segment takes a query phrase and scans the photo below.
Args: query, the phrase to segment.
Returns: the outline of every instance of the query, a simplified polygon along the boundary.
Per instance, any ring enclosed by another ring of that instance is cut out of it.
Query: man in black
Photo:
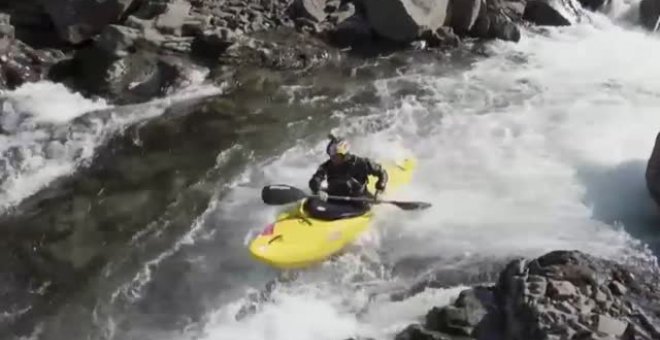
[[[367,158],[357,156],[349,153],[349,144],[344,140],[330,135],[330,141],[327,147],[326,152],[331,158],[322,164],[321,164],[310,180],[309,185],[312,192],[318,195],[321,200],[327,201],[329,195],[357,197],[362,197],[364,196],[376,198],[385,190],[388,179],[387,173],[381,165]],[[368,177],[370,174],[378,178],[375,187],[376,191],[373,195],[367,191]],[[321,184],[323,180],[327,180],[327,191],[321,189]],[[367,204],[353,203],[353,205],[360,206],[364,209],[368,208]]]

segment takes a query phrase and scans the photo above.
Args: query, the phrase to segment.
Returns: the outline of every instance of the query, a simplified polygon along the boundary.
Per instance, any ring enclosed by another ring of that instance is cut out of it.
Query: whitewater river
[[[138,106],[116,108],[100,100],[85,99],[49,82],[27,86],[5,94],[0,139],[0,211],[35,224],[79,218],[83,231],[47,249],[59,258],[74,263],[104,247],[96,270],[65,288],[56,307],[29,317],[29,336],[45,339],[145,339],[342,340],[357,336],[387,339],[433,307],[449,302],[463,287],[429,289],[404,299],[390,299],[390,293],[405,289],[431,271],[444,268],[473,268],[519,256],[535,256],[555,249],[577,249],[620,261],[652,261],[659,248],[658,213],[644,187],[644,171],[660,126],[660,70],[657,66],[660,39],[613,17],[594,15],[591,22],[571,27],[524,31],[520,43],[496,42],[448,55],[406,53],[356,66],[349,64],[278,83],[277,79],[223,97],[221,88],[194,86],[178,96]],[[286,183],[304,188],[323,155],[328,129],[349,136],[356,153],[380,159],[412,154],[420,161],[412,183],[395,197],[432,202],[434,207],[422,212],[405,212],[383,205],[373,226],[348,253],[321,266],[301,272],[294,280],[270,286],[279,273],[250,259],[246,246],[250,237],[270,222],[277,210],[260,202],[260,187],[270,183]],[[31,304],[0,305],[6,318],[15,318],[43,307],[35,294]],[[23,201],[49,184],[56,198],[37,208]],[[206,95],[214,96],[204,109],[177,109],[176,102]],[[107,217],[98,200],[111,201],[117,217]]]

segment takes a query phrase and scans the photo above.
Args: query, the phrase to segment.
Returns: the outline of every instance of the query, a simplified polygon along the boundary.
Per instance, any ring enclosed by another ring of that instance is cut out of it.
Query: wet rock
[[[78,44],[87,40],[102,30],[106,25],[117,22],[133,4],[134,0],[109,0],[98,2],[99,1],[76,0],[40,0],[46,11],[50,16],[56,27],[61,38],[66,41],[74,44]]]
[[[421,0],[416,1],[410,0],[363,0],[362,3],[366,12],[367,19],[371,26],[377,34],[385,38],[400,42],[409,42],[415,40],[423,30],[428,30],[434,31],[446,24],[447,14],[449,7],[449,0]]]
[[[460,34],[464,34],[471,30],[481,11],[481,7],[486,5],[484,0],[451,0],[449,5],[451,14],[448,25],[456,32]]]
[[[98,47],[92,47],[78,51],[70,65],[71,84],[83,93],[102,96],[116,103],[130,103],[143,102],[157,96],[160,96],[168,92],[186,71],[171,63],[178,58],[171,56],[162,56],[150,51],[140,50],[134,53],[127,54],[119,53],[112,54]]]
[[[579,0],[579,1],[584,8],[594,11],[596,11],[602,8],[612,0]]]
[[[10,17],[8,14],[0,13],[0,56],[6,54],[9,50],[10,45],[13,43],[14,37],[14,27],[10,23]]]
[[[596,331],[601,334],[609,336],[613,336],[618,337],[622,335],[628,326],[629,323],[606,316],[602,315],[598,315],[597,322]]]
[[[518,42],[521,37],[520,29],[511,20],[501,13],[493,12],[489,12],[483,5],[481,12],[468,34],[469,36],[488,39],[501,39],[501,40]]]
[[[563,299],[567,299],[573,297],[578,293],[574,285],[567,281],[560,281],[550,280],[548,284],[547,293],[548,297],[559,300]]]
[[[354,15],[339,23],[335,28],[328,33],[329,42],[339,47],[355,46],[372,40],[374,36],[373,32],[368,22],[360,15]]]
[[[640,21],[643,27],[651,31],[655,31],[658,25],[658,21],[660,17],[660,1],[656,0],[641,0],[639,9]]]
[[[294,18],[306,18],[318,23],[323,22],[326,18],[328,14],[325,10],[326,8],[326,0],[294,0],[290,8],[291,14]]]
[[[626,294],[627,290],[627,288],[621,283],[617,281],[612,281],[609,286],[608,286],[613,293],[619,296],[624,295]]]
[[[396,335],[394,339],[397,340],[450,340],[451,338],[438,332],[430,331],[419,325],[410,325],[405,329],[401,332]]]
[[[477,328],[489,311],[494,305],[494,299],[492,290],[485,288],[478,287],[478,288],[462,291],[453,305],[440,308],[434,308],[427,313],[425,327],[430,330],[435,331],[442,332],[453,335],[466,336],[476,336]]]
[[[339,7],[336,11],[332,12],[328,17],[328,21],[335,25],[340,24],[357,14],[355,6],[353,3],[349,2],[350,3],[345,3]],[[361,15],[359,15],[359,18],[362,19]]]
[[[573,0],[531,0],[527,2],[523,15],[523,19],[539,25],[552,26],[568,26],[575,22],[580,13],[578,11],[574,6]]]
[[[461,41],[459,37],[455,34],[451,28],[447,27],[442,27],[435,31],[428,31],[422,34],[421,38],[425,40],[429,47],[455,47],[459,46]]]
[[[650,195],[659,207],[660,205],[660,133],[658,133],[656,137],[655,143],[652,152],[648,161],[645,173],[645,177],[646,185]]]
[[[528,262],[520,260],[513,261],[501,272],[497,283],[492,287],[477,287],[461,293],[461,297],[451,305],[429,311],[425,328],[430,331],[441,331],[451,335],[480,339],[482,329],[489,329],[488,336],[492,338],[519,339],[649,339],[659,337],[658,328],[660,321],[657,317],[648,317],[649,313],[656,314],[660,309],[660,302],[653,287],[660,278],[660,274],[654,267],[628,266],[592,257],[581,252],[555,251]],[[476,307],[475,299],[465,299],[487,289],[493,292],[493,299],[482,308]],[[501,324],[502,328],[485,326]]]

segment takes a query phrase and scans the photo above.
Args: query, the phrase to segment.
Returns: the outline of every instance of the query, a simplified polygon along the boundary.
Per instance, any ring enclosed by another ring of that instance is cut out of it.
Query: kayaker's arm
[[[315,172],[309,182],[309,187],[312,192],[312,193],[317,194],[321,187],[321,184],[325,179],[327,175],[326,167],[326,163],[321,164]]]
[[[386,170],[380,164],[369,159],[366,159],[367,169],[369,174],[377,177],[378,179],[375,185],[376,190],[384,191],[388,182],[388,175]]]

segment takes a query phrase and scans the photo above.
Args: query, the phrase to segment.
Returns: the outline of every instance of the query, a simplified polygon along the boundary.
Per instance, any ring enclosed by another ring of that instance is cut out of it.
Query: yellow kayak
[[[255,237],[249,246],[249,251],[257,260],[281,269],[291,269],[304,267],[324,261],[354,241],[368,226],[374,214],[372,210],[365,212],[346,213],[344,217],[340,218],[329,216],[324,216],[325,207],[314,206],[313,200],[304,199],[293,208],[278,215],[275,222],[267,226],[262,233]],[[416,160],[412,158],[407,158],[395,163],[382,163],[388,173],[389,180],[385,194],[389,194],[411,181],[413,172],[416,166]],[[370,191],[374,192],[375,178],[370,178],[368,187]],[[308,210],[314,210],[315,214],[310,214]]]

